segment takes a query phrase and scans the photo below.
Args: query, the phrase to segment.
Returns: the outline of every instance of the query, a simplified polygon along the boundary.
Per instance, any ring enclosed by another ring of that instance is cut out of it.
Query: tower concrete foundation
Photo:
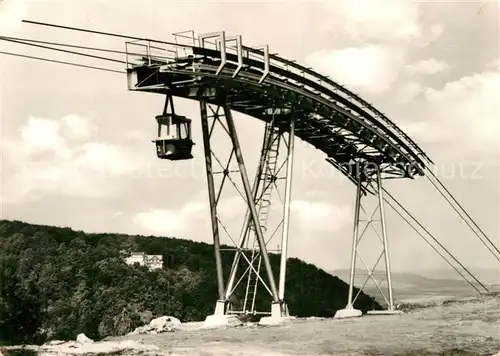
[[[362,316],[362,312],[359,310],[352,307],[346,307],[345,309],[341,309],[336,311],[334,318],[339,319],[347,318],[360,317]]]
[[[225,312],[226,303],[223,301],[217,301],[215,310],[214,314],[206,317],[203,328],[212,329],[212,328],[229,327],[233,327],[242,325],[242,323],[238,317],[234,315],[226,315]]]
[[[259,320],[259,325],[264,326],[275,326],[284,325],[290,323],[291,319],[288,312],[288,306],[284,303],[273,303],[271,309],[271,316],[266,317],[262,317],[260,321]]]

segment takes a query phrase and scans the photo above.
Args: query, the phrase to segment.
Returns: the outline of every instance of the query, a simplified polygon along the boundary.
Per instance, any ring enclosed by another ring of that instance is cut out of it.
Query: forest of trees
[[[172,315],[184,322],[202,320],[213,312],[217,295],[213,249],[212,245],[174,238],[134,236],[115,234],[90,234],[65,228],[29,224],[17,221],[0,220],[0,343],[40,343],[51,339],[68,340],[83,332],[91,338],[100,339],[107,336],[124,334],[157,316]],[[292,315],[332,317],[336,310],[345,307],[348,287],[344,282],[320,269],[295,258],[289,258],[287,266],[287,284],[286,299]],[[145,266],[127,265],[124,260],[131,252],[143,252],[150,254],[163,255],[164,267],[150,272]],[[381,308],[372,298],[362,293],[354,306],[363,311]],[[256,303],[260,309],[270,309],[270,297],[260,293]],[[233,256],[229,251],[222,254],[227,276]],[[271,260],[277,279],[279,264],[279,255],[270,255]],[[234,303],[240,302],[236,296]]]

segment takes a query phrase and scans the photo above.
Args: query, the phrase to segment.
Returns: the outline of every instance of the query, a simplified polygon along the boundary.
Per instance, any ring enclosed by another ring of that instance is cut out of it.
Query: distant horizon
[[[151,236],[161,238],[172,238],[208,244],[208,245],[212,245],[212,243],[199,241],[187,237],[169,236],[162,236],[153,234],[151,235],[131,234],[112,231],[90,232],[83,230],[74,228],[70,226],[63,226],[34,223],[27,221],[12,219],[0,219],[0,221],[18,221],[22,223],[33,225],[54,227],[59,228],[69,228],[75,231],[80,231],[86,234],[113,234],[130,236],[145,237]],[[418,272],[434,272],[440,271],[449,273],[455,277],[461,278],[451,266],[444,266],[439,268],[402,269],[392,270],[393,273],[399,273],[418,274]],[[289,256],[289,258],[298,258],[304,261],[324,270],[328,273],[339,272],[350,272],[350,266],[333,269],[325,269],[312,262],[305,259],[293,256]],[[500,270],[492,268],[477,267],[471,266],[465,266],[474,272],[481,271],[486,272],[494,272],[500,274]],[[357,267],[356,271],[367,272],[364,269]],[[374,271],[383,272],[383,269],[378,268]],[[422,276],[428,278],[428,276]]]
[[[442,268],[419,269],[411,270],[392,270],[393,273],[410,274],[418,274],[418,272],[446,272],[451,274],[449,275],[455,275],[459,278],[461,278],[455,270],[451,267],[446,268],[444,267]],[[487,272],[492,272],[496,273],[500,276],[500,270],[492,268],[477,267],[471,266],[465,266],[473,272],[473,273],[478,271]],[[350,268],[341,268],[339,269],[331,270],[328,272],[341,272],[350,271]],[[382,272],[384,271],[376,268],[375,272]],[[359,268],[356,268],[357,271],[366,271]],[[427,278],[431,278],[431,276],[422,276]]]
[[[415,142],[435,163],[433,169],[470,216],[498,246],[500,206],[500,175],[499,156],[500,108],[499,27],[498,6],[482,7],[476,2],[430,1],[316,1],[200,2],[194,3],[169,0],[150,0],[147,7],[130,0],[10,1],[0,4],[0,31],[3,36],[95,47],[124,52],[125,39],[23,23],[21,19],[106,32],[130,34],[142,38],[173,39],[171,34],[189,28],[200,34],[224,30],[227,36],[241,35],[244,46],[269,45],[269,51],[330,78],[375,107]],[[192,119],[193,160],[172,162],[158,159],[152,140],[157,136],[156,116],[164,109],[165,96],[128,91],[126,75],[5,55],[0,55],[0,87],[2,128],[0,217],[96,233],[168,236],[209,243],[213,242],[199,103],[175,97],[175,112]],[[350,266],[356,186],[325,160],[327,154],[297,138],[294,151],[288,254],[329,271]],[[427,179],[384,179],[384,187],[464,265],[495,270],[499,264]],[[447,265],[394,211],[387,207],[387,234],[393,271],[441,269]],[[264,121],[233,111],[233,115],[250,181],[254,178],[262,144]],[[236,190],[230,183],[219,198],[218,214],[229,234],[220,229],[221,243],[228,245],[239,236],[246,209],[238,179]],[[360,254],[371,268],[382,247],[375,233],[363,238]],[[230,154],[232,143],[223,128],[214,129],[213,150],[224,161]],[[51,59],[104,67],[104,61],[52,51],[46,55]],[[2,41],[2,51],[38,56],[47,54],[43,49]],[[269,232],[280,226],[282,209],[274,195],[268,220]],[[109,69],[124,71],[125,64],[107,61]],[[272,250],[281,242],[280,228],[271,242]],[[233,160],[229,170],[237,170]]]
[[[448,270],[448,268],[444,267],[436,268],[432,268],[434,267],[428,268],[422,267],[422,268],[418,270]],[[480,267],[476,266],[476,268],[481,269],[487,270],[491,270],[498,271],[500,274],[500,270],[498,269],[492,268],[488,268]],[[339,270],[350,269],[350,267],[346,268],[340,268],[334,270]],[[474,268],[473,266],[468,265],[465,267],[470,268]],[[374,270],[379,272],[380,268],[378,268]],[[361,267],[357,266],[356,269],[362,269]],[[448,266],[451,271],[452,269],[449,265],[445,265]]]

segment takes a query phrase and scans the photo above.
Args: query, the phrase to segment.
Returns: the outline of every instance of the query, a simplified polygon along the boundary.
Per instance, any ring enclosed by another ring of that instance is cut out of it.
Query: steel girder
[[[372,167],[366,171],[365,179],[376,179],[374,173],[376,168],[380,170],[384,177],[400,178],[412,178],[416,175],[424,175],[424,168],[428,159],[416,145],[390,121],[384,122],[380,119],[380,113],[366,103],[357,106],[337,92],[347,90],[339,86],[333,90],[278,66],[269,66],[270,73],[263,80],[263,72],[267,70],[265,62],[244,56],[241,66],[242,56],[224,52],[224,64],[222,66],[221,51],[192,46],[190,55],[169,60],[157,60],[149,66],[151,59],[145,60],[143,65],[136,66],[128,69],[129,81],[129,89],[134,90],[161,93],[171,93],[176,96],[198,100],[205,100],[209,103],[222,106],[226,101],[230,102],[232,109],[267,122],[273,114],[286,130],[289,126],[292,111],[301,114],[295,125],[295,135],[325,153],[328,161],[356,184],[358,175],[349,167]],[[269,109],[282,111],[277,115]]]

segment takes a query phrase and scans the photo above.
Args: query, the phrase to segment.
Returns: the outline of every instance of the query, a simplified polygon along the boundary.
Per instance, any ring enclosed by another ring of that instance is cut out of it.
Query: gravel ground
[[[167,334],[126,336],[127,339],[158,346],[162,353],[168,355],[198,355],[202,356],[237,355],[383,355],[420,355],[424,356],[437,355],[493,355],[500,351],[500,295],[486,297],[445,303],[439,305],[413,309],[402,315],[378,316],[364,316],[360,318],[339,320],[329,319],[296,319],[289,325],[277,327],[264,327],[248,326],[223,330],[198,330],[199,324],[185,324],[182,330]]]
[[[372,355],[410,355],[414,356],[455,355],[480,356],[497,354],[500,350],[500,294],[493,296],[449,302],[430,302],[425,305],[403,304],[402,308],[407,312],[402,315],[369,315],[358,318],[341,320],[313,318],[293,320],[291,324],[277,327],[259,327],[255,325],[247,325],[235,328],[208,330],[200,329],[204,323],[183,323],[180,329],[173,332],[154,335],[133,335],[111,338],[92,344],[79,345],[74,342],[44,347],[30,346],[24,348],[39,356],[100,355],[179,355],[219,356],[230,355],[266,355],[270,356],[299,355],[303,356],[314,355]],[[13,351],[20,346],[2,348],[3,352],[14,355]],[[15,355],[28,355],[25,353],[15,353]]]

